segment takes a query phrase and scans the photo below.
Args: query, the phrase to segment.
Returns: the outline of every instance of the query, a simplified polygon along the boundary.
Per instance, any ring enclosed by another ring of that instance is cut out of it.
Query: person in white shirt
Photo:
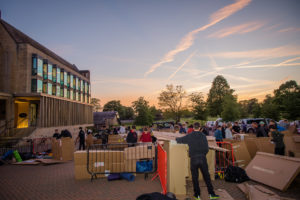
[[[125,127],[122,125],[121,124],[119,131],[120,134],[125,134],[126,132]]]
[[[233,139],[232,133],[231,129],[232,131],[232,125],[229,121],[229,123],[227,123],[227,127],[225,131],[225,138],[228,139]]]

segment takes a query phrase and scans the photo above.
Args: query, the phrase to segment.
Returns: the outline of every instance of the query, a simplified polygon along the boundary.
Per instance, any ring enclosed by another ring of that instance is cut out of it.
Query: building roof
[[[94,124],[105,124],[105,120],[110,119],[115,119],[113,118],[118,117],[118,112],[116,111],[108,111],[104,112],[94,112],[93,115]]]
[[[80,73],[78,69],[75,65],[70,63],[53,52],[39,43],[34,40],[22,32],[17,29],[6,22],[4,20],[0,19],[0,22],[12,38],[17,44],[21,43],[25,43],[29,44],[34,47],[38,49],[44,53],[58,61],[63,64],[79,73]]]

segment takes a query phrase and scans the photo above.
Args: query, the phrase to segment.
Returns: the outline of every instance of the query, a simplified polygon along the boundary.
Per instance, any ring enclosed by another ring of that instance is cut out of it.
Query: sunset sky
[[[70,62],[75,64],[79,69],[89,69],[91,73],[92,97],[100,98],[102,107],[108,100],[120,100],[123,105],[130,106],[131,102],[142,96],[152,104],[156,104],[158,95],[167,84],[182,85],[187,92],[203,92],[206,96],[213,80],[217,75],[223,75],[238,96],[240,100],[254,98],[263,99],[266,94],[270,94],[281,84],[288,80],[293,79],[300,83],[300,0],[294,0],[134,0],[109,0],[105,1],[95,0],[84,1],[76,0],[39,1],[35,0],[1,0],[0,5],[3,19],[7,22]]]

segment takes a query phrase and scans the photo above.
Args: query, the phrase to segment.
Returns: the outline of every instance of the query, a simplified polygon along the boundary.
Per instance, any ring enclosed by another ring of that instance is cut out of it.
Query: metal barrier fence
[[[216,150],[215,168],[215,172],[221,179],[224,178],[224,173],[228,166],[234,166],[235,164],[235,160],[233,152],[232,144],[228,142],[217,142],[217,145],[223,148],[229,150],[225,152],[224,151],[220,151]]]
[[[157,169],[157,143],[146,143],[124,144],[96,144],[89,147],[87,151],[87,170],[90,175],[91,173],[91,182],[94,178],[108,176],[108,174],[123,173],[143,174],[144,173],[146,174],[155,172]]]
[[[0,148],[0,156],[2,156],[6,154],[7,152],[12,150],[12,151],[16,150],[21,154],[39,154],[45,152],[49,152],[51,149],[51,137],[47,138],[39,138],[29,139],[25,141],[22,141],[20,144],[8,146]]]

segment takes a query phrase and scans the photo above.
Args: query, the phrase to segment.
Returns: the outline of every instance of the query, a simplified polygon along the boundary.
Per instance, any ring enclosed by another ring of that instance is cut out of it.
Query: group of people
[[[272,137],[271,141],[275,144],[275,148],[274,153],[278,155],[285,155],[285,145],[283,140],[284,136],[284,134],[280,132],[286,129],[276,124],[275,120],[270,120],[268,127],[262,120],[259,124],[255,122],[254,121],[251,125],[253,132],[256,136],[257,137]],[[230,123],[225,124],[225,123],[217,125],[217,127],[215,131],[214,130],[214,135],[216,139],[217,142],[221,142],[224,138],[229,139],[233,139],[233,137],[237,134],[244,133],[246,132],[242,123],[242,130],[241,128],[238,123],[239,122],[234,122],[234,126]]]

